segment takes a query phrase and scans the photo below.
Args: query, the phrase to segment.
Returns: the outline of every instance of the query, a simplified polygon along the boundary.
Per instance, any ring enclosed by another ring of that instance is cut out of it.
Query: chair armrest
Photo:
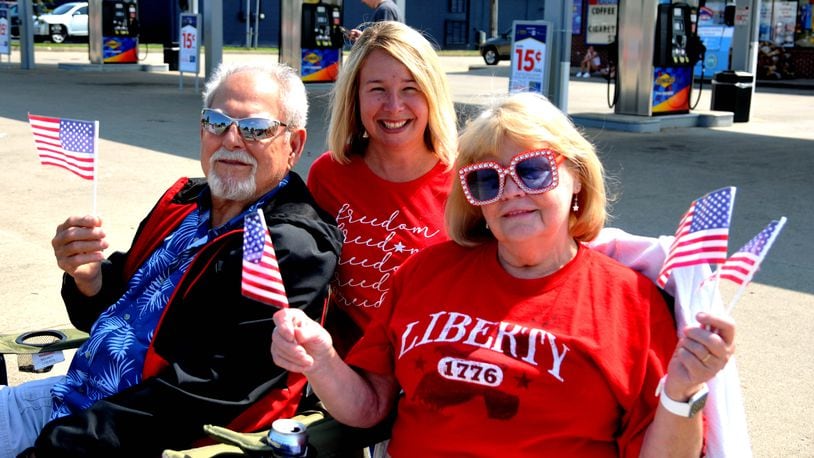
[[[308,457],[317,457],[321,458],[359,456],[364,448],[374,445],[389,438],[394,418],[394,414],[373,428],[354,428],[341,424],[322,411],[305,411],[292,418],[306,425],[308,437]],[[179,451],[164,450],[162,458],[203,458],[243,456],[273,456],[273,450],[267,442],[268,431],[249,433],[240,433],[219,426],[205,425],[204,432],[220,444]]]
[[[88,333],[72,328],[63,328],[26,332],[19,334],[10,334],[0,335],[0,385],[8,385],[8,376],[5,361],[5,354],[15,354],[18,358],[18,366],[22,372],[46,372],[50,370],[51,366],[44,367],[37,370],[32,365],[33,355],[43,353],[55,352],[79,347],[88,337]]]
[[[0,354],[29,354],[44,353],[62,350],[77,348],[88,338],[88,334],[73,328],[62,328],[27,332],[19,334],[12,334],[0,335]]]

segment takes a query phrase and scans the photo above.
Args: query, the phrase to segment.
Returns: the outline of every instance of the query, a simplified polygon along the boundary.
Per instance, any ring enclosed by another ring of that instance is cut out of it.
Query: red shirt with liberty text
[[[554,456],[637,457],[647,427],[653,418],[659,402],[654,393],[677,343],[674,321],[660,293],[650,280],[600,253],[581,245],[575,258],[554,274],[538,279],[518,279],[508,274],[498,263],[496,241],[470,249],[448,242],[425,249],[405,262],[394,277],[385,310],[347,357],[347,363],[376,374],[394,374],[402,390],[388,452],[394,457],[431,456]]]

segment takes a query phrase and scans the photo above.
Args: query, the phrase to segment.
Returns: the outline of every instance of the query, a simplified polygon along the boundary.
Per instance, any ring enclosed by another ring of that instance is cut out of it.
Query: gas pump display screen
[[[136,16],[136,11],[134,5],[130,5],[129,8],[122,2],[105,2],[102,4],[103,12],[102,17],[103,35],[108,37],[113,36],[121,36],[134,37],[138,33],[135,26]],[[128,17],[128,8],[130,14]]]

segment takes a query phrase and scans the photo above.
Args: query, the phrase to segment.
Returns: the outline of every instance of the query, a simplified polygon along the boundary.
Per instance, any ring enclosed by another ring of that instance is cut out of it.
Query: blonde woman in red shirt
[[[452,178],[451,169],[457,145],[456,115],[445,75],[436,52],[424,36],[402,23],[388,21],[371,24],[355,43],[340,73],[332,95],[331,118],[328,135],[329,150],[316,160],[309,171],[308,186],[318,204],[336,218],[345,240],[337,272],[331,288],[330,323],[335,335],[348,347],[354,342],[387,300],[390,278],[407,257],[432,244],[447,240],[443,227],[443,211]]]
[[[359,427],[373,426],[395,408],[395,421],[387,454],[394,457],[429,456],[589,456],[594,457],[701,456],[703,447],[703,420],[699,411],[705,399],[705,383],[714,377],[733,355],[735,327],[731,320],[702,313],[695,316],[699,324],[682,329],[679,339],[668,307],[653,281],[585,245],[597,236],[607,217],[603,169],[593,147],[557,108],[540,95],[525,93],[511,96],[470,123],[461,136],[455,182],[445,211],[450,241],[429,247],[408,259],[394,276],[384,309],[344,361],[336,355],[327,331],[295,309],[277,312],[271,353],[279,366],[305,374],[330,413],[340,422]]]

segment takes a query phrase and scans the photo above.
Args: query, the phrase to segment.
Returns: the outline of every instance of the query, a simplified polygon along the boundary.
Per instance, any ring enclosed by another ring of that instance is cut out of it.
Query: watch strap
[[[667,375],[664,375],[659,382],[656,393],[660,398],[661,405],[670,412],[678,416],[687,418],[691,418],[704,407],[709,390],[706,383],[703,384],[700,390],[691,396],[687,402],[681,402],[671,399],[663,390]]]

